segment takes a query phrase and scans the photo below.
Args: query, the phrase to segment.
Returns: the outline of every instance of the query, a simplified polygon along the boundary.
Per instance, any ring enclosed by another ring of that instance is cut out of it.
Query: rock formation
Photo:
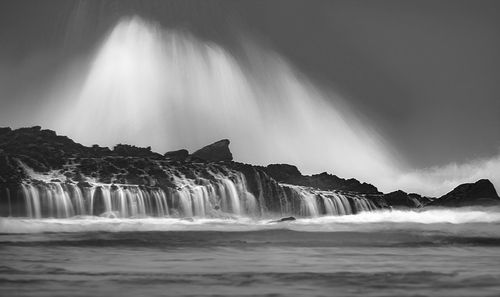
[[[414,193],[410,194],[400,190],[389,193],[383,195],[385,200],[391,207],[400,208],[420,208],[424,206],[429,200],[426,198]]]
[[[474,183],[461,184],[448,193],[428,204],[430,206],[458,207],[465,206],[481,206],[500,205],[500,199],[492,183],[486,179],[482,179]]]
[[[325,172],[309,176],[303,176],[296,166],[285,164],[270,164],[263,170],[279,182],[312,187],[324,190],[337,190],[361,193],[374,194],[380,193],[376,187],[370,184],[362,183],[355,179],[347,179],[339,178],[338,176],[329,174]]]
[[[150,147],[144,148],[123,144],[116,145],[113,149],[96,145],[89,147],[76,143],[67,137],[58,135],[53,131],[35,127],[18,129],[0,128],[0,216],[63,217],[85,214],[115,216],[154,216],[175,215],[180,217],[209,216],[220,212],[238,215],[264,215],[275,214],[281,217],[296,216],[344,215],[384,208],[419,208],[428,206],[462,206],[499,204],[500,200],[491,182],[485,179],[472,184],[463,184],[441,198],[433,200],[414,193],[410,194],[400,191],[384,194],[379,192],[375,186],[352,179],[345,179],[326,173],[303,176],[296,166],[285,164],[274,164],[264,167],[234,162],[229,147],[229,140],[220,140],[189,155],[187,150],[172,151],[162,155],[152,151]]]
[[[230,141],[226,139],[218,141],[204,147],[194,152],[191,157],[195,159],[200,159],[206,161],[218,162],[219,161],[232,161],[233,159],[232,153],[230,152],[229,147]]]
[[[181,150],[171,151],[170,151],[164,154],[164,157],[169,160],[174,161],[184,161],[188,158],[189,154],[189,152],[185,149],[179,149]]]

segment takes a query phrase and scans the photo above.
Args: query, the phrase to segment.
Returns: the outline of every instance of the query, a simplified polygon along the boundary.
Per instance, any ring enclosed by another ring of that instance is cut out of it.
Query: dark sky
[[[52,1],[0,0],[0,126],[30,124],[29,119],[42,102],[38,102],[37,91],[48,83],[68,61],[78,58],[85,58],[121,16],[137,14],[170,27],[187,29],[201,38],[219,43],[239,56],[239,33],[244,32],[275,50],[316,83],[341,93],[356,112],[367,119],[416,168],[489,157],[497,154],[500,146],[500,1],[351,1],[116,1]]]

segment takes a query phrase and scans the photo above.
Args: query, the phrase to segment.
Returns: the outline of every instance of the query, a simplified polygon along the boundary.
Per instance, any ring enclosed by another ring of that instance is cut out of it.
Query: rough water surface
[[[220,219],[174,219],[170,218],[116,219],[93,217],[77,217],[69,219],[42,219],[0,218],[0,295],[5,296],[500,296],[500,210],[493,208],[474,209],[376,212],[336,217],[324,217],[281,223],[246,218]]]

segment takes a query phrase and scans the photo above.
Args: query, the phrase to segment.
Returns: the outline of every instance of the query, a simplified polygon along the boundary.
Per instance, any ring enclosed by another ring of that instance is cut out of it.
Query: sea
[[[416,211],[386,210],[353,215],[310,218],[299,218],[295,221],[275,222],[272,217],[264,218],[231,217],[219,218],[129,218],[76,217],[67,219],[0,218],[0,296],[261,296],[500,296],[500,208],[459,208]]]

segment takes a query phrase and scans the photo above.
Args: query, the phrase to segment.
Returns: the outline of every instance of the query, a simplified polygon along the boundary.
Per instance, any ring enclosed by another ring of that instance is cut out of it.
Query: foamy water
[[[324,217],[279,223],[242,217],[202,219],[145,218],[139,219],[117,219],[94,217],[77,217],[66,219],[41,219],[1,218],[0,223],[0,295],[7,296],[274,296],[498,296],[500,292],[500,210],[493,208],[465,209],[438,209],[422,211],[385,211],[335,217]]]
[[[223,218],[110,218],[91,216],[81,216],[65,219],[0,218],[0,233],[29,233],[52,232],[91,232],[95,231],[118,232],[153,231],[231,231],[288,230],[311,232],[351,231],[370,230],[378,228],[403,228],[409,226],[416,228],[430,228],[434,225],[449,224],[451,229],[453,225],[482,224],[493,224],[500,223],[500,208],[462,208],[460,209],[431,209],[423,211],[405,211],[401,210],[365,212],[356,215],[334,216],[328,216],[313,218],[300,218],[295,221],[275,222],[277,218],[258,219],[231,215]]]

